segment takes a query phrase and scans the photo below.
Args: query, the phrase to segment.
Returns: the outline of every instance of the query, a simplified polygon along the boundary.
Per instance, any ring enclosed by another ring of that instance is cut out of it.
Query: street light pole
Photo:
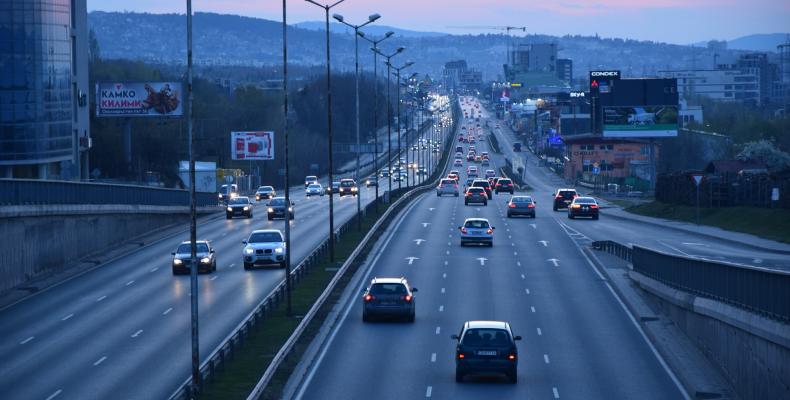
[[[391,67],[396,70],[397,94],[397,106],[398,124],[397,128],[398,150],[398,157],[400,160],[400,155],[402,154],[402,150],[400,128],[401,124],[400,101],[400,81],[400,71],[414,64],[410,61],[400,67]],[[408,187],[408,178],[409,172],[407,163],[407,174],[406,172],[407,185]],[[401,181],[399,178],[398,183],[398,189],[401,190]],[[388,66],[392,66],[391,65],[388,60]]]
[[[197,268],[196,227],[195,158],[193,146],[193,124],[192,107],[193,103],[192,50],[192,0],[187,0],[187,102],[186,113],[188,137],[190,196],[190,281],[191,337],[191,352],[192,378],[191,391],[193,396],[198,393],[201,385],[200,363],[199,352],[198,295]]]
[[[329,187],[332,188],[333,174],[333,157],[332,116],[331,87],[330,43],[329,10],[346,0],[339,0],[332,4],[323,5],[311,0],[304,0],[322,8],[325,12],[326,44],[326,66],[327,88],[327,108],[328,130],[328,170]],[[335,190],[329,190],[329,242],[330,262],[335,262],[334,235],[333,198]]]
[[[391,167],[392,163],[392,156],[391,123],[392,118],[391,111],[391,96],[390,92],[391,80],[391,58],[402,52],[406,48],[401,46],[396,49],[396,51],[388,55],[381,52],[374,47],[372,50],[386,59],[387,71],[387,100],[388,104],[387,111],[388,135],[388,156],[387,154],[388,181],[389,195],[392,196],[392,171]]]
[[[356,177],[356,181],[360,183],[360,156],[361,152],[360,143],[360,120],[359,97],[359,54],[358,47],[359,29],[375,21],[380,18],[380,14],[373,14],[369,16],[368,21],[360,25],[355,25],[345,22],[343,16],[335,13],[332,17],[341,23],[354,29],[355,45],[355,98],[356,120]],[[357,202],[357,228],[360,233],[362,229],[361,212],[361,192],[359,189],[356,194]]]
[[[282,24],[283,34],[283,96],[284,124],[283,129],[284,139],[285,189],[285,200],[287,213],[285,220],[285,276],[287,305],[287,316],[291,316],[292,312],[291,259],[290,210],[289,167],[289,145],[288,122],[288,76],[287,41],[286,0],[282,0],[282,4],[283,20]]]
[[[392,36],[394,32],[389,30],[382,38],[375,40],[365,37],[364,32],[357,32],[357,35],[367,41],[373,44],[373,48],[372,49],[374,57],[374,130],[374,170],[376,175],[375,200],[376,213],[378,214],[379,210],[379,187],[380,183],[378,178],[380,177],[378,166],[378,102],[377,69],[378,43]]]

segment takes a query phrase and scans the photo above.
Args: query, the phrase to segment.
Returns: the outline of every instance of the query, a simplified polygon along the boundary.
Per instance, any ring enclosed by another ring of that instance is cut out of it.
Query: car
[[[469,146],[469,151],[472,152],[476,152],[476,147],[474,145],[470,145],[472,146]]]
[[[514,185],[511,179],[507,178],[499,178],[494,184],[495,193],[498,194],[502,192],[506,192],[512,194],[514,193]]]
[[[398,278],[379,278],[377,277],[372,279],[369,286],[364,290],[362,295],[363,309],[362,322],[369,322],[374,317],[400,317],[404,318],[409,322],[414,322],[416,311],[414,294],[418,289],[410,286],[406,279],[402,277]]]
[[[247,218],[253,218],[253,205],[247,196],[239,196],[229,200],[226,210],[226,219],[231,219],[235,216],[244,216]]]
[[[492,247],[493,245],[493,234],[495,228],[491,226],[488,220],[484,218],[467,218],[462,226],[458,227],[460,234],[460,244],[462,247],[468,244],[480,244]]]
[[[276,192],[272,186],[260,186],[256,191],[255,195],[256,201],[260,201],[263,199],[269,199],[276,196]]]
[[[576,197],[568,207],[568,218],[573,219],[577,217],[590,217],[595,220],[599,219],[599,206],[596,200],[591,197]]]
[[[469,187],[465,193],[464,204],[468,205],[471,203],[482,203],[485,207],[488,201],[488,197],[484,189],[479,187]]]
[[[510,383],[517,383],[518,377],[518,353],[516,342],[522,340],[521,336],[514,335],[508,322],[500,321],[468,321],[463,324],[459,334],[451,334],[451,339],[456,341],[455,361],[456,367],[456,382],[462,383],[466,375],[475,374],[504,374]]]
[[[286,202],[284,197],[277,197],[270,200],[267,206],[267,216],[268,220],[272,220],[275,218],[286,218]],[[295,218],[295,213],[294,208],[295,204],[292,200],[291,203],[287,208],[288,208],[289,219],[292,220]]]
[[[496,176],[496,172],[492,169],[488,169],[487,171],[486,169],[485,176],[487,178],[493,178]]]
[[[305,181],[305,188],[309,186],[311,184],[318,183],[318,179],[317,176],[312,176],[306,176]]]
[[[454,159],[463,159],[463,153],[459,151],[454,154]]]
[[[348,195],[357,196],[358,192],[358,188],[356,183],[353,179],[345,178],[340,180],[340,186],[338,192],[341,197]]]
[[[305,190],[305,193],[306,197],[317,196],[315,195],[322,196],[324,195],[324,190],[321,184],[317,183],[309,185]]]
[[[476,142],[475,138],[472,136],[470,136],[468,140],[468,143],[473,144],[477,143]]]
[[[458,170],[454,170],[454,169],[449,171],[448,176],[449,178],[449,175],[456,175],[456,181],[458,178],[459,175],[460,177],[460,172]]]
[[[388,178],[390,176],[390,172],[389,171],[385,169],[380,171],[379,176],[382,178]]]
[[[373,176],[370,176],[366,181],[366,187],[373,187],[378,186],[378,181],[377,177]]]
[[[474,182],[475,178],[467,178],[467,179],[464,184],[464,188],[463,189],[465,194],[469,187],[471,187],[471,184]]]
[[[447,179],[442,179],[436,189],[437,198],[446,194],[453,195],[458,198],[459,194],[458,189],[458,184],[457,180],[449,178],[445,178]]]
[[[485,151],[482,151],[481,153],[481,157],[485,158],[489,158],[489,152]]]
[[[481,163],[481,167],[490,167],[490,160],[487,158],[482,158]]]
[[[254,230],[247,239],[242,242],[245,246],[243,249],[243,266],[246,271],[256,266],[269,265],[277,265],[283,268],[286,268],[286,255],[287,249],[284,237],[281,231],[274,229],[266,230]]]
[[[554,198],[553,209],[555,211],[562,208],[567,208],[568,206],[578,195],[575,189],[564,189],[562,188],[557,190],[553,197]]]
[[[340,183],[339,181],[333,181],[331,187],[328,187],[325,189],[327,194],[332,193],[337,193]]]
[[[471,187],[478,187],[482,188],[485,192],[487,196],[488,199],[491,199],[493,194],[491,185],[488,180],[482,179],[477,179],[473,182]]]
[[[228,200],[229,200],[238,196],[238,185],[234,184],[223,184],[220,188],[218,193],[218,197],[219,201],[223,204],[227,204]]]
[[[475,162],[476,163],[480,163],[482,162],[482,158],[481,156],[477,156],[476,155],[474,163]]]
[[[402,174],[400,174],[396,176],[391,180],[394,182],[402,182],[406,181],[406,176]]]
[[[216,270],[216,262],[215,251],[210,242],[206,240],[199,240],[195,242],[196,246],[196,256],[198,269],[198,273],[203,272],[210,273]],[[187,274],[191,272],[190,264],[191,258],[191,241],[184,241],[177,247],[176,251],[172,252],[173,259],[171,265],[173,275],[183,274]]]
[[[416,174],[418,176],[428,176],[428,173],[426,168],[424,167],[418,167]]]
[[[507,213],[507,218],[511,218],[515,216],[524,215],[534,218],[536,217],[535,210],[536,203],[531,196],[513,196],[506,202],[508,206]]]
[[[475,157],[474,153],[470,152],[471,153],[467,154],[467,161],[471,161],[473,162],[475,161]]]
[[[450,172],[447,177],[447,179],[451,179],[452,180],[456,182],[454,183],[457,183],[459,179],[459,177],[458,173]]]
[[[456,146],[455,150],[456,154],[458,153],[462,153],[463,151],[463,146],[457,145],[459,146]]]
[[[476,166],[468,166],[467,169],[467,175],[474,174],[476,177],[478,171]]]

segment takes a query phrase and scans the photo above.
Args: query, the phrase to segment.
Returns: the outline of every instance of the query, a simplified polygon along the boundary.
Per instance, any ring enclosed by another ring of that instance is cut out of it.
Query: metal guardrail
[[[632,251],[632,262],[635,271],[668,285],[700,296],[714,299],[764,315],[787,323],[790,322],[790,272],[725,262],[704,260],[696,258],[670,254],[634,245]]]
[[[621,258],[629,262],[633,261],[632,260],[632,248],[614,241],[607,240],[605,241],[596,241],[592,242],[593,249],[607,252],[611,254]]]
[[[116,184],[24,179],[0,179],[0,205],[46,205],[91,204],[136,205],[167,206],[189,206],[189,190]],[[218,198],[216,193],[197,192],[197,207],[217,205]]]

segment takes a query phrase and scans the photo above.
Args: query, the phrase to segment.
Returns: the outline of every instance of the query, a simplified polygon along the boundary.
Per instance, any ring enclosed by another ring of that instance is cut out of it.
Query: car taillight
[[[591,207],[589,208],[597,209],[598,207],[598,205],[594,204],[589,206]]]
[[[464,227],[463,227],[460,229],[461,233],[465,234],[467,233],[467,229]]]
[[[375,298],[372,295],[368,294],[367,293],[364,297],[364,300],[367,302],[369,302],[373,300]]]
[[[574,199],[579,196],[575,194],[571,197]]]
[[[577,204],[573,204],[572,207],[572,208],[576,209],[581,208],[581,205]]]
[[[516,355],[514,354],[509,354],[508,356],[508,360],[514,361],[515,359],[516,361]]]
[[[458,354],[458,358],[460,359],[464,359],[465,357],[465,355],[464,354],[459,352]]]
[[[410,302],[412,300],[412,296],[410,295],[406,295],[402,297],[403,300],[407,302]]]
[[[508,207],[511,208],[516,208],[516,204],[514,203],[510,203]]]
[[[497,187],[501,187],[503,185],[499,183],[498,182],[495,186]]]
[[[493,230],[489,228],[486,232],[488,233],[486,234],[493,234]]]
[[[530,204],[529,203],[528,208],[533,208],[536,206],[534,204]]]
[[[467,192],[466,195],[466,197],[470,197],[472,196],[472,192]]]
[[[563,197],[561,195],[557,195],[555,198],[555,200],[561,200]]]

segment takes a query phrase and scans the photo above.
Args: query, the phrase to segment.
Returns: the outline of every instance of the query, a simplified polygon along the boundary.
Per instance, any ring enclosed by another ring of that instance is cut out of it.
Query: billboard
[[[231,132],[231,155],[233,160],[274,160],[274,132],[268,131],[245,131],[243,132]]]
[[[180,82],[97,82],[96,87],[96,116],[103,117],[183,117],[182,85]]]
[[[603,107],[603,136],[608,137],[672,137],[677,136],[678,124],[678,106],[641,106],[637,107],[617,106]]]

